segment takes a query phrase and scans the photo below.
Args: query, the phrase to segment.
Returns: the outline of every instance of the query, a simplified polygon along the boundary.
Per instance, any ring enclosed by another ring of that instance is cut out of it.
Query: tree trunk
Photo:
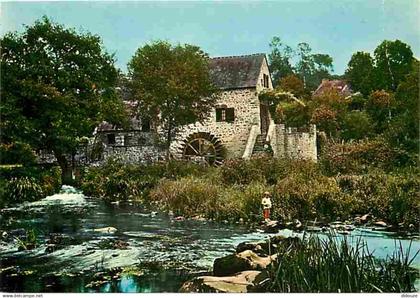
[[[66,157],[62,154],[55,153],[55,156],[60,167],[62,172],[61,174],[62,184],[72,185],[73,184],[72,171],[73,170],[71,166],[68,162]]]

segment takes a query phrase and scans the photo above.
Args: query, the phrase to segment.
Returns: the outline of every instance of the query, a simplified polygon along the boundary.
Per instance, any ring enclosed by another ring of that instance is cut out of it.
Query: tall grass
[[[405,252],[400,244],[392,256],[384,260],[379,260],[373,257],[366,244],[359,238],[354,245],[350,244],[347,238],[340,240],[330,234],[325,240],[315,236],[310,236],[297,245],[279,246],[278,257],[272,268],[270,290],[276,292],[308,292],[312,293],[321,292],[406,292],[415,291],[414,282],[418,275],[418,271],[410,267],[413,260],[418,253],[418,250],[413,258],[409,258],[411,246]]]

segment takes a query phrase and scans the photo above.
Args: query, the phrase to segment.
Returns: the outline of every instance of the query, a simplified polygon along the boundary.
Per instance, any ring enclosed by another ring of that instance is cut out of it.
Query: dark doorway
[[[261,130],[261,134],[265,135],[264,136],[267,134],[270,122],[269,112],[268,105],[261,103],[260,106],[260,112]]]

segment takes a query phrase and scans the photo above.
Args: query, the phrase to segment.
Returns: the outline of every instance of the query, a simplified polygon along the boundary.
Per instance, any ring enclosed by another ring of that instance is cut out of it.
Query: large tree
[[[324,78],[329,78],[330,73],[333,69],[333,61],[332,57],[326,54],[316,54],[312,53],[312,49],[310,47],[307,43],[299,43],[297,47],[297,52],[298,60],[295,66],[295,72],[300,75],[303,80],[305,87],[311,90],[315,90]]]
[[[294,55],[293,49],[289,46],[283,43],[279,37],[273,37],[269,45],[271,50],[270,54],[268,56],[270,63],[270,67],[272,76],[272,80],[275,85],[277,85],[281,79],[289,75],[293,75],[293,68],[291,64],[291,60]]]
[[[82,34],[52,22],[46,17],[30,26],[22,33],[7,33],[1,40],[1,119],[2,143],[10,143],[21,141],[30,144],[32,148],[52,150],[63,172],[65,182],[69,177],[70,171],[68,157],[75,154],[81,138],[91,135],[96,125],[105,120],[115,123],[122,119],[124,114],[122,105],[116,96],[115,87],[118,72],[114,66],[114,58],[103,50],[101,41],[98,36],[87,33]]]
[[[410,46],[398,40],[392,41],[385,40],[374,50],[375,62],[376,66],[375,69],[377,84],[377,89],[384,89],[390,91],[396,91],[399,84],[405,77],[410,72],[413,61],[413,53]]]
[[[283,43],[279,37],[273,37],[270,43],[270,47],[271,51],[268,57],[269,57],[270,69],[272,74],[272,78],[275,85],[279,84],[281,79],[294,74],[298,75],[303,80],[305,88],[308,90],[315,90],[324,78],[331,78],[331,72],[333,69],[333,61],[332,57],[326,54],[316,53],[312,53],[311,47],[306,43],[299,43],[295,49]]]
[[[366,52],[361,52],[359,51],[352,55],[347,68],[345,72],[345,76],[349,81],[353,90],[361,92],[364,96],[368,96],[374,88],[374,61],[370,54]]]
[[[168,159],[169,157],[169,148],[174,135],[180,126],[204,120],[208,115],[216,100],[215,88],[212,83],[210,76],[208,55],[195,45],[172,45],[165,41],[156,41],[138,49],[128,65],[129,74],[133,95],[138,99],[140,109],[149,114],[157,117],[163,129]]]

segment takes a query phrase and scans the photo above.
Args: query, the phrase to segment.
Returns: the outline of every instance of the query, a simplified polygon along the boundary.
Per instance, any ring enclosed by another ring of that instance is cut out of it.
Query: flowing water
[[[191,220],[177,220],[164,215],[146,211],[129,203],[123,205],[107,204],[100,200],[85,197],[72,187],[64,186],[60,193],[36,202],[22,204],[18,207],[1,209],[0,222],[1,226],[0,259],[0,290],[10,292],[177,292],[183,282],[194,276],[208,274],[211,270],[214,259],[232,253],[238,244],[245,241],[260,241],[272,236],[240,225],[219,224],[207,221]],[[402,238],[392,233],[378,232],[367,229],[355,229],[347,238],[354,242],[361,236],[375,256],[383,258],[393,253],[397,245],[402,245],[405,250],[411,244],[413,253],[420,249],[420,241],[418,237]],[[28,250],[18,249],[28,232],[36,237],[37,247]],[[302,236],[289,230],[282,230],[279,234]],[[414,267],[420,268],[420,255],[414,261]]]

